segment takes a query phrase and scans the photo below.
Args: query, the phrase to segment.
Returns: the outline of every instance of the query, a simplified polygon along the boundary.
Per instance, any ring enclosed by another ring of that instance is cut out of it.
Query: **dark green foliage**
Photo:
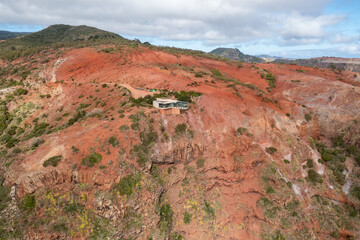
[[[171,231],[173,226],[173,217],[174,213],[171,208],[170,204],[166,203],[167,204],[163,204],[160,209],[160,216],[159,227],[161,231],[167,233],[168,235]]]
[[[277,148],[273,147],[269,147],[265,149],[267,150],[266,151],[270,154],[273,155],[276,151],[277,153]]]
[[[178,134],[182,134],[186,132],[187,127],[186,123],[181,123],[183,124],[178,124],[175,129],[175,133]]]
[[[72,145],[72,150],[75,155],[77,152],[79,152],[79,149],[73,146]]]
[[[266,193],[268,194],[272,194],[276,192],[272,187],[268,186],[266,189]]]
[[[126,125],[123,125],[119,127],[119,129],[121,132],[125,132],[129,130],[130,128],[130,127]]]
[[[13,93],[13,95],[18,96],[22,95],[26,95],[28,92],[28,90],[20,88],[17,88]]]
[[[67,125],[70,126],[74,124],[76,122],[85,117],[86,113],[85,111],[77,111],[77,112],[73,117],[69,119]]]
[[[284,163],[286,164],[290,164],[290,161],[286,159],[284,159]]]
[[[269,85],[268,89],[267,87],[268,92],[271,92],[272,89],[276,87],[276,80],[275,75],[274,75],[270,73],[265,73],[265,75],[262,75],[267,81]]]
[[[117,183],[116,187],[121,195],[125,195],[129,196],[133,194],[135,188],[138,184],[141,179],[141,175],[139,173],[135,173],[122,178],[118,184]]]
[[[191,221],[192,214],[190,214],[190,213],[186,211],[184,214],[184,222],[185,224],[189,224]]]
[[[60,224],[56,224],[53,226],[53,230],[56,232],[67,232],[68,230],[68,229],[64,223],[58,223]]]
[[[135,122],[131,124],[131,128],[136,131],[140,129],[140,124],[137,122]]]
[[[15,148],[13,151],[14,155],[15,154],[21,153],[21,149],[19,148]]]
[[[199,158],[201,159],[198,159],[196,163],[198,169],[199,168],[203,168],[204,167],[205,159],[203,158]]]
[[[305,115],[305,120],[308,122],[312,120],[312,116],[308,113],[306,114]]]
[[[9,195],[10,193],[11,188],[3,185],[5,179],[0,175],[0,212],[6,207],[8,203],[11,199]]]
[[[360,186],[356,186],[352,188],[351,191],[351,195],[353,196],[360,201]]]
[[[50,124],[45,123],[41,123],[39,124],[35,124],[34,128],[33,129],[29,135],[26,137],[29,139],[34,137],[38,137],[46,133],[47,129],[49,125]]]
[[[312,159],[307,159],[307,163],[306,164],[308,168],[313,168],[314,164]]]
[[[66,203],[64,207],[64,210],[67,214],[68,213],[72,214],[81,212],[84,208],[84,206],[76,202],[72,202],[74,203]]]
[[[315,185],[317,184],[315,183],[321,183],[322,181],[321,176],[312,169],[311,169],[309,170],[308,171],[308,177],[307,175],[306,180],[310,182]]]
[[[237,133],[241,135],[243,135],[247,130],[247,128],[240,127],[237,129]]]
[[[200,78],[204,76],[200,73],[195,73],[195,77],[198,78]]]
[[[106,88],[107,86],[108,85],[104,83],[103,85],[102,83],[102,88]]]
[[[102,155],[98,153],[94,152],[92,152],[92,153],[88,155],[84,158],[82,160],[82,165],[89,167],[91,167],[95,166],[98,162],[102,160]]]
[[[21,204],[21,209],[27,211],[31,211],[35,208],[36,202],[35,196],[33,195],[28,194],[22,199]]]
[[[215,216],[215,210],[211,205],[209,202],[205,201],[204,204],[204,210],[208,217],[214,218]]]
[[[56,167],[61,160],[62,159],[62,155],[56,155],[58,156],[54,156],[45,161],[44,160],[43,166],[46,167],[51,166]]]
[[[115,136],[112,136],[106,141],[114,147],[118,147],[120,143],[116,138]]]
[[[215,70],[212,70],[213,76],[216,77],[222,77],[222,73],[217,69],[213,69]]]
[[[346,144],[343,138],[343,135],[338,135],[340,136],[337,136],[333,138],[332,139],[332,144],[334,148],[338,148],[337,147],[341,148],[345,148],[346,146]]]

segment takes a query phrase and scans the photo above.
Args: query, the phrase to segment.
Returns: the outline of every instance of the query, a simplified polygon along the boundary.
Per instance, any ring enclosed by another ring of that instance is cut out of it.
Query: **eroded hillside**
[[[49,50],[32,57],[1,63],[1,112],[0,116],[1,164],[0,237],[6,239],[20,238],[35,239],[71,238],[120,239],[325,239],[333,238],[357,239],[359,230],[360,172],[360,140],[359,136],[360,90],[352,72],[319,69],[280,64],[255,64],[218,60],[191,55],[185,55],[140,45],[109,45],[90,48]],[[152,97],[134,99],[124,86],[155,89],[163,96],[174,95],[181,99],[191,101],[190,108],[179,115],[163,115],[151,105]]]

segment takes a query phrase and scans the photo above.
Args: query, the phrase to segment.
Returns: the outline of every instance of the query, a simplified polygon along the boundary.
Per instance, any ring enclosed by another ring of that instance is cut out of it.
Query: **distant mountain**
[[[79,26],[74,26],[59,24],[57,25],[52,25],[45,29],[41,31],[30,34],[25,36],[20,39],[18,39],[19,43],[23,43],[31,45],[43,45],[61,42],[76,41],[82,41],[102,39],[108,39],[123,38],[117,34],[98,29],[96,28],[83,25]]]
[[[263,59],[267,61],[268,62],[275,61],[273,60],[280,59],[284,59],[283,57],[273,56],[265,54],[260,54],[262,55],[255,55],[255,56]]]
[[[344,70],[356,72],[360,72],[360,58],[346,58],[326,57],[318,57],[320,58],[300,59],[292,59],[294,60],[286,59],[277,59],[272,62],[276,63],[295,64],[301,66],[305,66],[323,68],[329,68],[339,70]]]
[[[17,38],[8,39],[4,41],[0,42],[0,58],[7,60],[13,60],[19,57],[31,55],[39,52],[47,48],[72,47],[79,47],[92,46],[102,44],[131,42],[131,41],[121,37],[120,35],[84,25],[80,26],[74,26],[59,24],[50,26],[46,29]]]
[[[0,31],[0,40],[5,40],[10,38],[14,38],[28,34],[30,33],[28,32],[16,32],[4,31]]]
[[[235,48],[218,48],[213,50],[209,53],[211,54],[223,57],[223,58],[227,58],[232,60],[248,62],[262,63],[266,62],[264,59],[250,55],[245,54],[240,51],[239,49]]]

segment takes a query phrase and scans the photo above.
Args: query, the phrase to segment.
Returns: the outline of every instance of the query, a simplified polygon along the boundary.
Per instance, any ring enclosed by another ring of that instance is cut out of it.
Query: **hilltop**
[[[76,41],[77,37],[67,37],[66,44],[49,41],[41,50],[26,54],[27,47],[23,46],[23,55],[0,61],[0,239],[188,239],[358,239],[360,228],[360,127],[360,86],[355,72],[270,63],[246,63],[222,58],[199,51],[154,46],[115,37],[92,41],[84,34],[84,40]],[[190,103],[190,108],[179,115],[164,115],[152,106],[152,100],[160,96],[177,97]],[[154,96],[135,95],[133,89],[156,89]],[[13,39],[0,47],[9,46],[18,42]]]
[[[238,61],[251,62],[260,63],[264,63],[265,61],[265,60],[259,57],[257,57],[249,55],[242,53],[239,49],[235,48],[216,48],[209,53],[212,54],[233,60]]]

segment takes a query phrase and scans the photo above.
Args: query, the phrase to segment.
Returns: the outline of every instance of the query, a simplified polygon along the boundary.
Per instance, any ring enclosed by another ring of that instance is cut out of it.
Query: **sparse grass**
[[[204,167],[205,159],[203,158],[199,158],[201,159],[198,159],[196,163],[198,169],[199,168],[203,168]]]
[[[179,135],[182,134],[184,134],[186,131],[187,127],[186,123],[181,123],[183,124],[178,124],[175,129],[175,133]]]

